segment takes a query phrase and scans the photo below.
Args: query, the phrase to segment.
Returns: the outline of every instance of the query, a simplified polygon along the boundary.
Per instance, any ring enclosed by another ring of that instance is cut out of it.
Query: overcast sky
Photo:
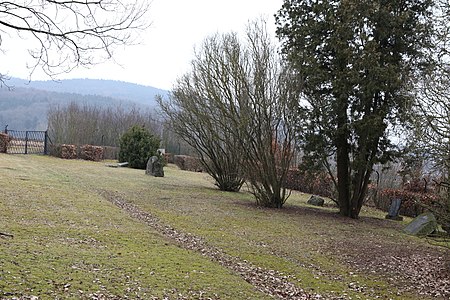
[[[170,90],[176,79],[188,70],[195,45],[199,46],[206,37],[217,32],[244,31],[248,21],[263,17],[267,19],[269,31],[275,31],[274,20],[273,16],[282,4],[282,0],[153,0],[149,16],[153,24],[142,35],[143,41],[141,45],[131,46],[124,49],[118,49],[115,54],[115,59],[120,65],[109,62],[95,66],[90,69],[78,69],[70,73],[59,76],[60,79],[73,78],[113,79],[147,85]],[[1,72],[13,77],[28,78],[29,72],[26,67],[26,62],[29,58],[24,48],[24,44],[18,41],[15,50],[7,49],[0,57]],[[45,80],[50,79],[36,71],[31,80]]]

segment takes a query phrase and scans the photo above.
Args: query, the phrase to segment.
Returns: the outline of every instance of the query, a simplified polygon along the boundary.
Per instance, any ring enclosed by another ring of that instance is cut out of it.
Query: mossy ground
[[[198,299],[200,294],[206,297],[225,299],[270,299],[267,295],[260,293],[240,276],[195,252],[186,250],[148,226],[134,219],[102,197],[100,191],[118,192],[128,201],[157,217],[163,222],[177,229],[203,238],[207,243],[241,259],[263,268],[273,269],[295,277],[295,283],[309,292],[331,297],[370,299],[375,296],[388,299],[417,299],[425,297],[402,292],[388,280],[389,274],[358,272],[352,265],[350,252],[367,251],[369,245],[375,249],[389,245],[409,245],[416,248],[430,247],[425,241],[401,234],[402,223],[386,220],[383,213],[365,207],[360,220],[351,220],[339,217],[334,208],[317,208],[306,205],[307,195],[294,192],[283,210],[257,208],[251,195],[245,192],[231,193],[218,191],[206,174],[181,171],[173,166],[166,167],[164,179],[144,175],[144,171],[126,168],[107,168],[104,163],[64,160],[42,156],[0,155],[1,192],[0,197],[0,231],[14,234],[14,238],[0,239],[0,299],[34,295],[43,298],[90,298],[96,293],[111,296],[147,299],[151,296],[175,298],[180,294],[188,298]],[[365,248],[346,249],[346,240],[353,246],[360,244]]]

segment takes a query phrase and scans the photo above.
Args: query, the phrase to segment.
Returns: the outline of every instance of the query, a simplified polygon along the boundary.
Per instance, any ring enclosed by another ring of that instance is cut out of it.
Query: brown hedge
[[[175,155],[171,153],[164,153],[164,159],[166,163],[174,163],[174,157]]]
[[[203,172],[204,170],[202,165],[199,159],[195,157],[184,155],[175,155],[174,158],[174,163],[182,170],[197,172]]]
[[[75,159],[78,157],[77,152],[77,147],[76,145],[62,144],[61,147],[61,158],[66,159]]]
[[[5,153],[7,152],[7,148],[9,143],[11,139],[11,138],[8,134],[2,133],[0,133],[0,153]]]
[[[424,206],[433,207],[441,200],[440,196],[434,193],[417,192],[399,189],[385,189],[380,192],[375,202],[376,207],[384,211],[388,211],[390,204],[393,199],[402,199],[401,207],[399,213],[401,215],[415,217],[425,211]]]
[[[101,161],[103,158],[103,154],[104,152],[103,147],[99,146],[87,145],[82,145],[80,148],[80,158],[85,160],[96,161]]]
[[[306,193],[318,195],[320,196],[334,198],[334,186],[332,180],[329,175],[323,172],[319,173],[312,173],[298,169],[290,169],[288,172],[285,184],[285,187],[289,189],[296,190]]]

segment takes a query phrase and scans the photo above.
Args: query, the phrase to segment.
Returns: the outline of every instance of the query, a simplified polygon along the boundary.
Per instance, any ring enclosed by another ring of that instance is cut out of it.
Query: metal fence
[[[5,127],[5,133],[8,134],[11,139],[8,144],[7,149],[7,153],[14,154],[48,154],[48,131],[25,131],[9,130]]]

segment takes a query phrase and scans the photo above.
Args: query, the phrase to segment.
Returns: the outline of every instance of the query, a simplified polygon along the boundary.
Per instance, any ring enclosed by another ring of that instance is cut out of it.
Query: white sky
[[[206,37],[217,32],[223,33],[232,31],[243,32],[248,21],[263,17],[267,19],[268,29],[274,33],[275,28],[273,15],[281,8],[283,0],[152,0],[149,16],[152,22],[152,26],[142,33],[143,43],[138,45],[116,50],[114,59],[121,65],[110,62],[97,65],[89,69],[77,69],[68,74],[59,75],[58,79],[80,78],[107,79],[119,80],[157,87],[163,89],[171,89],[176,79],[189,69],[190,62],[193,58],[194,46],[199,46]],[[0,59],[1,73],[20,78],[28,78],[30,72],[26,67],[26,61],[30,60],[25,49],[24,43],[15,39],[13,51],[10,44],[1,46],[5,53],[0,53]],[[37,70],[32,76],[31,80],[47,80],[50,79]]]

